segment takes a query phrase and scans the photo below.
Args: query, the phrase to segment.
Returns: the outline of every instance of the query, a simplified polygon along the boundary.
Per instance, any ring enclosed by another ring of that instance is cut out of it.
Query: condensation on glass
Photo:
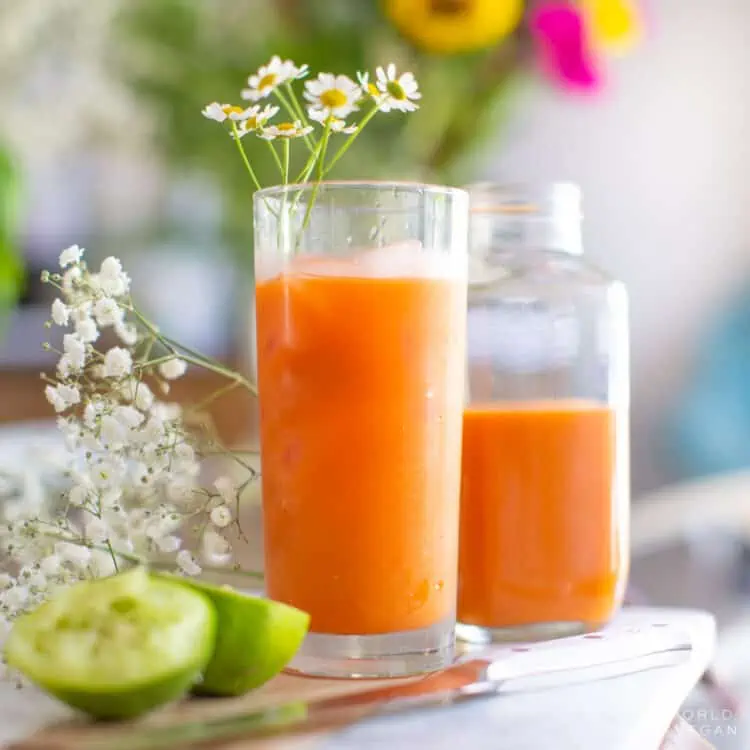
[[[628,570],[629,496],[628,437],[629,383],[627,301],[624,287],[583,258],[580,190],[570,183],[539,186],[479,184],[470,187],[471,211],[466,396],[464,420],[458,615],[458,636],[469,641],[549,637],[596,629],[611,618],[621,604]]]

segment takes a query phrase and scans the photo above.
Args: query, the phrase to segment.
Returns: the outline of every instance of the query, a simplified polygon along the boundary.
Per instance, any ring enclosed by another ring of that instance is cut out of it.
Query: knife
[[[689,659],[691,648],[689,636],[672,633],[656,634],[650,633],[640,638],[634,633],[604,636],[595,635],[564,639],[556,642],[482,650],[482,658],[467,657],[451,667],[407,683],[392,684],[352,694],[322,699],[292,701],[278,706],[224,717],[149,727],[121,727],[126,733],[116,737],[97,735],[97,727],[76,734],[75,750],[222,750],[238,740],[246,740],[280,734],[310,733],[347,726],[359,721],[414,710],[460,704],[470,700],[511,692],[542,689],[562,680],[567,684],[614,677],[681,664]],[[17,750],[71,750],[62,730],[25,741]],[[587,638],[603,640],[583,642]]]

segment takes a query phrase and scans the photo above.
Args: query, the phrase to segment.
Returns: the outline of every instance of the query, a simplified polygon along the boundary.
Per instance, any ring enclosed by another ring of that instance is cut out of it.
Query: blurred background
[[[46,360],[40,346],[49,302],[37,281],[41,268],[52,267],[61,248],[78,242],[94,256],[119,255],[131,274],[142,303],[172,336],[241,366],[247,362],[251,327],[251,188],[230,142],[199,114],[209,100],[234,101],[248,74],[275,52],[320,69],[349,73],[389,60],[415,72],[426,95],[418,115],[374,122],[337,176],[420,178],[459,184],[477,180],[571,180],[581,185],[585,200],[584,244],[590,258],[626,283],[631,297],[632,357],[632,483],[636,508],[633,536],[644,552],[633,568],[656,597],[700,604],[710,588],[719,598],[719,579],[735,594],[744,587],[745,532],[750,526],[750,332],[750,43],[750,4],[745,0],[586,0],[535,4],[564,14],[558,24],[542,23],[521,0],[275,0],[3,0],[0,4],[0,305],[3,311],[0,357],[0,418],[47,416],[35,378]],[[704,580],[696,572],[717,568],[716,577]],[[270,176],[261,153],[258,169]]]
[[[389,58],[416,72],[426,94],[423,108],[414,118],[381,118],[367,131],[338,176],[424,178],[456,183],[477,180],[571,180],[581,184],[585,199],[585,240],[588,256],[628,285],[632,299],[633,487],[638,494],[686,477],[739,469],[750,460],[750,320],[748,230],[750,143],[746,136],[750,102],[749,8],[744,0],[638,2],[582,0],[582,6],[615,8],[590,30],[591,44],[579,57],[559,41],[558,67],[540,64],[540,33],[518,0],[441,0],[415,4],[427,16],[409,15],[410,2],[278,0],[159,0],[2,0],[0,20],[0,305],[12,305],[14,280],[22,279],[18,308],[6,319],[0,351],[2,368],[38,368],[43,359],[39,343],[46,312],[37,279],[41,268],[52,265],[60,248],[78,242],[96,256],[121,255],[144,304],[174,334],[229,360],[242,356],[249,323],[244,272],[251,270],[251,189],[232,146],[198,112],[208,100],[234,101],[248,74],[275,52],[309,62],[313,70],[357,71]],[[273,179],[263,152],[255,155],[268,183]],[[483,6],[472,16],[463,6]],[[454,32],[443,33],[448,18]]]

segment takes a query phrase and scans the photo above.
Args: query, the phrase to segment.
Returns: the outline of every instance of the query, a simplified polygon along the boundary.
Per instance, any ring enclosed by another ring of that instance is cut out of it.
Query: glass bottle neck
[[[489,184],[470,185],[471,209],[471,251],[486,259],[525,249],[562,252],[577,255],[583,253],[581,230],[581,209],[580,190],[574,185],[563,182],[544,186],[508,186]]]
[[[500,214],[474,213],[471,220],[471,245],[472,251],[488,256],[526,249],[561,252],[576,255],[583,254],[582,238],[580,222],[568,220],[564,221],[556,217]]]

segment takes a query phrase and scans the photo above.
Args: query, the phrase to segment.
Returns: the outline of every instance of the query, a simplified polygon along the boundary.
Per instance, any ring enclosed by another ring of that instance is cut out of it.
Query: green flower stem
[[[323,140],[321,139],[316,146],[315,150],[310,155],[305,165],[295,179],[295,183],[302,183],[307,181],[312,173],[323,145]]]
[[[311,194],[309,198],[305,215],[300,233],[298,237],[298,246],[301,239],[302,233],[308,225],[311,217],[312,208],[313,208],[324,172],[324,165],[326,154],[327,146],[330,134],[330,121],[326,121],[325,128],[321,140],[320,154],[317,163],[317,178],[313,186]]]
[[[286,138],[283,142],[283,160],[282,175],[284,185],[288,184],[289,175],[290,169],[290,139]]]
[[[132,564],[148,567],[158,570],[171,571],[175,566],[169,563],[148,560],[131,553],[115,550],[107,541],[107,547],[91,543],[82,538],[64,534],[40,531],[42,536],[100,552],[112,552],[115,556]],[[237,574],[258,580],[264,580],[264,574],[257,571],[248,571],[240,569],[206,565],[201,565],[202,570],[209,573],[222,574]]]
[[[284,172],[284,168],[280,159],[277,151],[272,141],[266,140],[266,144],[267,144],[279,171],[279,173],[283,181],[285,181]]]
[[[335,165],[348,150],[365,127],[370,121],[379,111],[378,105],[374,103],[372,108],[365,116],[359,124],[357,130],[351,134],[333,157],[328,165],[322,173],[321,178],[328,175]]]
[[[204,409],[208,406],[240,385],[239,381],[233,379],[233,381],[222,387],[211,394],[196,404],[192,405],[188,411],[195,413],[205,410]]]
[[[129,308],[145,328],[164,346],[174,354],[179,356],[187,362],[221,375],[241,385],[257,397],[257,386],[238,373],[226,367],[216,360],[201,354],[164,335],[131,304]]]
[[[256,174],[253,169],[249,161],[241,141],[238,129],[235,121],[231,120],[231,126],[234,139],[242,159],[249,174],[257,190],[261,190],[261,186]]]
[[[288,80],[285,85],[291,103],[296,112],[299,119],[303,126],[307,126],[310,124],[304,108],[297,97],[291,84]]]
[[[298,113],[295,109],[294,106],[278,87],[274,89],[274,93],[293,121],[300,119]],[[315,145],[308,134],[304,136],[304,141],[309,151],[313,150]]]

